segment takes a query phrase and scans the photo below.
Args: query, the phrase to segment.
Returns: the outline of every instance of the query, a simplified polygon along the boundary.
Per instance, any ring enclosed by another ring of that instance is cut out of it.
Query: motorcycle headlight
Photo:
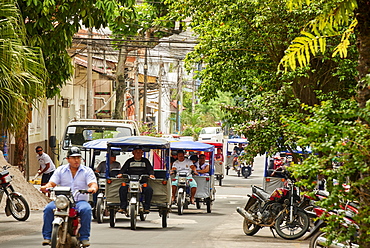
[[[183,177],[181,177],[178,179],[179,183],[186,183],[187,178]]]
[[[58,195],[60,196],[57,196],[55,200],[55,204],[58,209],[63,209],[67,208],[69,202],[66,196],[62,195]]]

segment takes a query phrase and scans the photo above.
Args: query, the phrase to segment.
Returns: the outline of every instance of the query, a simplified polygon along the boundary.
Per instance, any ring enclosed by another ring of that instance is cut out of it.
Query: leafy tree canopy
[[[48,98],[52,97],[59,93],[60,88],[66,81],[70,79],[73,71],[71,60],[66,50],[67,48],[71,47],[73,35],[78,31],[81,25],[98,28],[107,26],[108,22],[112,19],[117,8],[124,7],[130,8],[135,2],[132,0],[94,0],[80,1],[76,0],[68,1],[63,0],[59,1],[45,0],[46,1],[34,0],[19,0],[18,5],[26,25],[28,44],[33,47],[40,47],[42,51],[46,67],[49,75],[47,83],[47,89],[46,94]]]
[[[41,51],[38,49],[27,46],[26,32],[22,18],[14,2],[10,0],[5,0],[0,2],[0,40],[0,52],[1,56],[0,63],[0,119],[2,131],[16,131],[27,123],[28,111],[32,104],[34,99],[44,97],[45,81],[47,77]]]

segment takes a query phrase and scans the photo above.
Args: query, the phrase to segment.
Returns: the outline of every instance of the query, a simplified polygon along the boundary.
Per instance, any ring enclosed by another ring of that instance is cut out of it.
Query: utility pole
[[[94,115],[93,93],[92,74],[92,53],[91,49],[92,35],[92,28],[89,28],[88,31],[88,36],[89,38],[87,48],[88,57],[87,64],[87,118],[89,119],[93,119]]]
[[[194,70],[193,69],[192,78],[192,115],[196,114],[195,113],[195,93],[196,89],[195,84],[194,74]]]
[[[147,122],[146,121],[146,117],[147,113],[146,108],[147,110],[147,72],[148,68],[147,61],[147,48],[145,48],[145,52],[144,67],[144,91],[143,108],[143,123]]]
[[[181,131],[181,114],[183,97],[182,94],[182,77],[181,73],[182,73],[180,64],[180,60],[178,60],[177,77],[178,90],[177,101],[177,115],[176,115],[177,131],[178,135]]]
[[[138,59],[138,55],[136,56],[135,65],[135,94],[134,98],[135,106],[135,120],[139,120],[140,118],[140,110],[139,93],[140,95],[139,88],[139,73],[138,64],[139,66]]]
[[[159,89],[158,90],[159,94],[158,103],[158,132],[161,132],[162,130],[162,79],[163,67],[163,63],[161,59],[160,62],[158,74],[158,85]]]

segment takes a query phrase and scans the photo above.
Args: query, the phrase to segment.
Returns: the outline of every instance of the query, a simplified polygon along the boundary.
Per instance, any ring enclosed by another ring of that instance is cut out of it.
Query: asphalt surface
[[[177,211],[175,207],[168,218],[168,228],[162,228],[159,216],[154,212],[150,213],[145,223],[138,221],[138,228],[134,231],[129,229],[129,219],[119,216],[115,228],[110,228],[108,219],[100,225],[93,220],[91,234],[91,247],[117,248],[122,247],[149,247],[153,248],[170,247],[192,248],[197,247],[237,247],[260,248],[264,247],[285,248],[309,248],[308,241],[302,238],[297,240],[284,240],[278,236],[274,237],[269,228],[263,228],[253,236],[246,236],[242,229],[243,218],[235,211],[236,207],[244,205],[248,199],[246,195],[251,193],[250,186],[253,184],[262,186],[262,165],[263,157],[258,157],[255,161],[255,169],[251,177],[247,179],[237,177],[235,171],[230,171],[223,182],[223,186],[216,186],[216,199],[211,213],[207,214],[204,206],[199,210],[192,206],[181,215],[177,215]],[[42,237],[41,233],[42,221],[42,210],[32,211],[29,220],[20,223],[10,216],[5,216],[4,210],[0,210],[0,248],[41,247]]]

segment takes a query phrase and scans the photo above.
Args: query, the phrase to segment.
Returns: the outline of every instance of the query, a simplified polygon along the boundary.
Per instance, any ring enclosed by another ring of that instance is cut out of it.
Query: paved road
[[[278,237],[274,237],[268,228],[264,228],[252,237],[245,235],[242,230],[242,217],[234,211],[237,206],[243,206],[246,202],[250,189],[250,184],[262,185],[262,157],[257,157],[255,163],[255,170],[250,178],[246,179],[237,177],[235,171],[230,171],[230,175],[226,176],[222,187],[216,185],[216,199],[211,213],[207,214],[204,206],[199,210],[192,206],[181,216],[177,215],[175,207],[168,220],[168,228],[161,228],[161,220],[156,212],[151,212],[145,222],[138,221],[137,230],[133,231],[129,228],[129,220],[122,217],[118,219],[115,228],[110,228],[107,220],[101,225],[93,221],[92,226],[91,247],[117,248],[122,246],[129,247],[179,247],[183,248],[206,247],[240,247],[257,248],[273,246],[275,248],[308,248],[308,242],[301,239],[290,241]],[[42,235],[41,237],[42,211],[32,211],[30,218],[27,222],[17,222],[11,217],[7,217],[0,212],[0,248],[41,247]]]

